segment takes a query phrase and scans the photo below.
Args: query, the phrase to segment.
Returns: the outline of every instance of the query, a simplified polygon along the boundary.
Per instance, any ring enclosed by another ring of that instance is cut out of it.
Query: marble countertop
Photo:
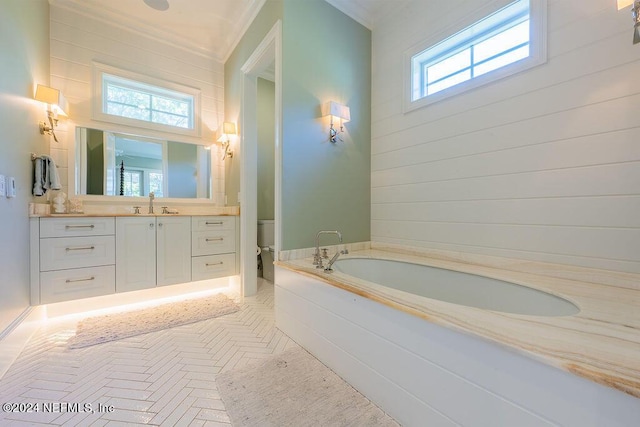
[[[358,279],[336,271],[329,273],[316,269],[311,258],[275,262],[278,266],[306,275],[440,325],[479,336],[545,363],[631,395],[640,399],[640,289],[585,282],[507,270],[453,261],[372,249],[351,252],[342,258],[358,258],[369,257],[410,262],[489,277],[531,287],[565,298],[579,307],[581,311],[575,315],[560,317],[546,317],[503,313],[459,305],[414,295]]]
[[[132,209],[125,209],[118,207],[111,209],[102,209],[94,211],[87,211],[84,213],[54,214],[50,213],[30,213],[29,217],[53,218],[88,217],[156,217],[179,216],[238,216],[240,212],[239,206],[228,206],[226,207],[188,208],[170,208],[176,209],[179,213],[173,213],[161,214],[161,208],[157,208],[158,213],[151,214],[145,213],[146,207],[138,214],[133,213]]]

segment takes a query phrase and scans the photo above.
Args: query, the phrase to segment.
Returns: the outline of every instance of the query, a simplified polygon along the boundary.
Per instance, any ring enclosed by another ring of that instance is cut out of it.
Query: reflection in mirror
[[[122,134],[94,129],[78,127],[76,131],[76,194],[88,195],[147,196],[151,191],[158,197],[187,198],[211,198],[211,174],[210,151],[200,145]]]

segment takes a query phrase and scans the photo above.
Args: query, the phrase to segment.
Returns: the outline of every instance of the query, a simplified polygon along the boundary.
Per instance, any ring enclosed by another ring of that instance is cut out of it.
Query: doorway
[[[282,30],[281,22],[279,19],[242,67],[242,92],[240,126],[242,138],[241,146],[240,199],[241,212],[240,219],[240,238],[241,242],[240,259],[241,292],[243,297],[255,295],[257,291],[256,260],[257,228],[257,194],[258,126],[257,114],[258,98],[258,78],[273,71],[275,87],[275,169],[274,202],[275,245],[274,260],[278,261],[281,244],[281,170],[282,148],[282,75],[281,70]]]

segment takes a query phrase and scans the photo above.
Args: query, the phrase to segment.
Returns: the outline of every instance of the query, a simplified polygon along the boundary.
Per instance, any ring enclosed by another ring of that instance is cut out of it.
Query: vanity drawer
[[[230,276],[236,274],[236,269],[235,265],[236,257],[234,253],[229,254],[216,255],[192,257],[192,281],[209,279]]]
[[[115,264],[115,236],[92,236],[90,237],[80,237],[60,238],[40,239],[40,271],[46,271],[97,266]]]
[[[115,218],[111,217],[78,217],[74,218],[40,218],[40,238],[61,237],[88,236],[107,235],[111,235],[115,234]]]
[[[228,230],[235,230],[235,216],[192,216],[192,231]]]
[[[227,253],[231,252],[235,252],[235,230],[221,230],[219,231],[198,231],[192,233],[192,256],[210,255]]]
[[[46,272],[40,273],[40,281],[41,303],[43,304],[104,295],[114,293],[115,291],[115,266],[83,268]]]

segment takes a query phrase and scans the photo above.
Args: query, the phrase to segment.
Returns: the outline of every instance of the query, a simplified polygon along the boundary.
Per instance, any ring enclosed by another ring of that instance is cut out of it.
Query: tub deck
[[[293,271],[442,326],[481,337],[534,359],[595,382],[613,388],[640,399],[640,297],[640,288],[593,283],[506,270],[447,260],[381,250],[370,249],[357,251],[343,257],[367,257],[408,262],[480,275],[523,285],[559,296],[576,304],[581,309],[578,314],[562,317],[544,317],[493,312],[413,295],[352,277],[336,271],[329,273],[314,268],[311,258],[277,262],[276,266]]]

